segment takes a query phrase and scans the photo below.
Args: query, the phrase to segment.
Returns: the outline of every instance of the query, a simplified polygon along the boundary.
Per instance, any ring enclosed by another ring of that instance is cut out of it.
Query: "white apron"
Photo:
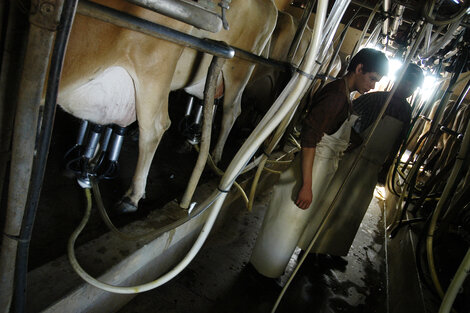
[[[274,187],[273,195],[265,215],[261,229],[254,247],[250,261],[258,272],[268,277],[278,277],[282,275],[293,253],[301,235],[312,214],[312,208],[317,205],[331,180],[338,166],[339,158],[347,147],[349,142],[351,128],[358,116],[351,115],[333,135],[324,134],[321,140],[317,145],[312,171],[313,180],[312,184],[313,200],[308,209],[302,210],[296,206],[295,201],[302,182],[301,165],[301,152],[297,155],[289,168],[281,174],[279,181]]]
[[[378,125],[348,181],[338,196],[331,213],[311,252],[331,254],[341,256],[347,255],[362,220],[370,204],[377,181],[379,172],[401,131],[404,122],[389,116],[385,116]],[[329,187],[319,206],[319,211],[327,211],[348,173],[361,149],[357,148],[350,153],[345,154]],[[364,138],[369,134],[371,126],[361,134]],[[310,233],[315,232],[316,228],[307,228]],[[310,237],[307,246],[312,238]]]

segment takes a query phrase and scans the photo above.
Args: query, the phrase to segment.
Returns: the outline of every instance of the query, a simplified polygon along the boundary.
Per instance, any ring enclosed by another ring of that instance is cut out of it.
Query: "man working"
[[[335,172],[338,163],[339,157],[348,146],[350,131],[355,119],[352,115],[352,109],[350,97],[351,92],[356,91],[364,93],[375,87],[375,83],[379,81],[388,70],[388,60],[382,52],[372,49],[363,49],[354,56],[349,64],[347,74],[341,79],[328,84],[316,95],[304,123],[302,131],[302,151],[294,160],[288,170],[282,173],[279,181],[276,185],[250,260],[258,272],[268,277],[278,277],[282,275],[289,260],[307,223],[312,219],[322,219],[313,208],[319,201]]]
[[[341,256],[347,255],[360,224],[370,204],[377,181],[380,172],[387,172],[397,153],[401,143],[406,136],[411,118],[411,106],[406,100],[425,79],[421,69],[416,64],[410,64],[407,69],[383,116],[371,136],[356,166],[351,173],[346,183],[339,192],[340,188],[351,169],[361,149],[355,149],[344,155],[322,201],[316,209],[320,212],[325,212],[331,207],[331,213],[317,239],[311,252]],[[353,127],[363,141],[370,133],[373,125],[391,92],[376,92],[362,96],[354,101],[353,107],[360,117]],[[309,222],[301,237],[299,246],[304,249],[308,246],[319,227]]]

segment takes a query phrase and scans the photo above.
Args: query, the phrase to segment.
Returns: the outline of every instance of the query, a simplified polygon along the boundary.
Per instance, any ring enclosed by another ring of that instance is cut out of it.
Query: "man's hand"
[[[301,209],[305,210],[309,207],[312,202],[313,196],[312,191],[310,186],[303,185],[298,194],[296,202],[295,202],[297,206]]]

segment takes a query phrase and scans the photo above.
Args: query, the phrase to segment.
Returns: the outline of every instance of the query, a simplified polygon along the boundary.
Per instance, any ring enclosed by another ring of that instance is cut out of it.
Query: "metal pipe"
[[[83,0],[79,2],[77,13],[104,21],[125,28],[140,32],[153,37],[165,40],[206,53],[219,57],[229,59],[235,56],[248,61],[260,64],[272,66],[285,70],[292,68],[289,63],[265,58],[235,47],[232,47],[223,42],[212,40],[207,38],[203,39],[177,31],[167,27],[153,23],[148,21],[89,1]]]
[[[6,10],[3,14],[5,23],[4,38],[1,49],[3,47],[0,69],[1,67],[0,80],[0,158],[0,191],[4,190],[5,179],[9,162],[11,159],[11,145],[18,94],[19,83],[21,76],[22,70],[28,36],[28,29],[27,14],[19,10],[17,5],[6,0],[2,5]],[[0,224],[0,230],[4,227],[4,218]],[[0,202],[2,198],[2,194],[0,192]]]
[[[287,62],[285,62],[271,59],[256,55],[252,53],[235,47],[231,47],[235,52],[235,56],[244,60],[259,64],[270,66],[277,68],[284,71],[290,70],[293,67]]]
[[[161,39],[187,47],[195,49],[202,52],[211,54],[228,59],[233,58],[234,54],[234,50],[225,43],[209,39],[201,39],[172,29],[128,14],[123,12],[88,1],[80,1],[77,9],[77,13],[119,26],[125,28],[142,33],[157,38]]]
[[[302,37],[306,26],[313,10],[313,8],[316,2],[316,0],[309,0],[304,10],[298,26],[288,52],[287,59],[288,63],[291,63],[296,53]]]
[[[222,29],[222,20],[216,13],[209,11],[192,2],[172,0],[126,0],[126,1],[164,15],[194,26],[201,29],[216,33]]]
[[[351,54],[353,56],[357,53],[364,37],[372,21],[382,2],[378,2],[372,11],[365,25],[360,37]]]
[[[192,198],[208,158],[211,138],[211,132],[213,117],[214,98],[217,85],[217,81],[223,65],[225,63],[225,59],[214,57],[213,58],[208,70],[204,92],[204,117],[201,141],[201,145],[197,160],[184,194],[180,203],[180,207],[184,209],[188,209]]]
[[[402,23],[404,10],[405,10],[405,6],[401,5],[397,5],[395,12],[395,16],[393,22],[390,32],[390,36],[394,36],[397,32],[398,28]]]
[[[44,2],[41,7],[47,6],[45,10],[41,10],[43,14],[49,15],[45,23],[57,28],[59,24],[57,20],[60,15],[60,28],[56,32],[49,30],[49,37],[54,38],[54,43],[49,70],[44,110],[40,133],[38,142],[37,151],[32,169],[30,185],[20,231],[15,272],[15,286],[14,303],[16,312],[24,312],[26,295],[26,287],[29,247],[43,180],[52,133],[54,119],[57,100],[58,88],[66,47],[75,14],[77,4],[78,0],[58,0],[55,7],[51,6],[50,2]],[[45,57],[43,60],[48,64],[49,58]],[[42,87],[37,89],[42,92]],[[35,23],[34,18],[30,22]]]
[[[388,28],[389,20],[388,15],[390,8],[390,0],[383,0],[383,6],[384,12],[386,17],[383,23],[383,28],[382,32],[385,38],[384,40],[386,41],[388,36]]]
[[[24,63],[24,68],[19,86],[20,93],[18,99],[13,138],[13,143],[10,170],[10,181],[8,195],[5,224],[0,259],[0,269],[2,273],[0,283],[0,308],[7,311],[10,306],[13,287],[13,279],[15,267],[15,258],[17,251],[17,247],[26,201],[31,174],[36,135],[39,107],[48,64],[54,38],[54,32],[38,25],[31,24]],[[43,15],[40,10],[36,14]]]

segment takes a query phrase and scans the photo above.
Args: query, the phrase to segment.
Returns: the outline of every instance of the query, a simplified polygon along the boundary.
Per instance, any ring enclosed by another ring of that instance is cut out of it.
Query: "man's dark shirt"
[[[301,147],[315,147],[321,139],[324,133],[330,135],[336,132],[347,118],[350,110],[348,100],[346,93],[345,81],[343,79],[339,79],[328,84],[315,96],[311,104],[308,114],[303,123],[301,137]]]
[[[359,134],[366,130],[376,119],[387,99],[389,92],[373,92],[364,95],[353,101],[353,109],[359,116],[359,117],[354,126],[354,130]],[[411,120],[411,114],[412,110],[410,104],[404,99],[398,99],[393,97],[384,114],[395,118],[403,122],[403,126],[400,140],[405,137]]]

